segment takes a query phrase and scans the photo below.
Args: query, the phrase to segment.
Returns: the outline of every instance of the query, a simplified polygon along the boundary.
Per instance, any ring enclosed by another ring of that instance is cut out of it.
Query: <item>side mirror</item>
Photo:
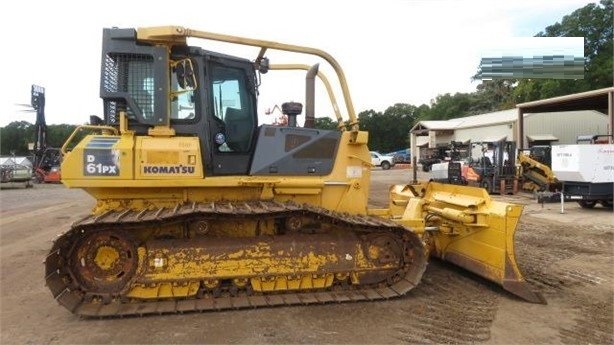
[[[263,58],[256,59],[255,63],[254,63],[256,68],[260,73],[265,74],[269,71],[270,67],[269,59],[266,57],[261,57]]]

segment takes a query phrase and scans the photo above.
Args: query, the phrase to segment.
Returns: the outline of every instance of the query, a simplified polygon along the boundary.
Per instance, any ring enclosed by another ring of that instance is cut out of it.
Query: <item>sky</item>
[[[339,62],[345,74],[356,113],[367,110],[383,111],[396,103],[428,104],[439,94],[462,92],[474,92],[478,82],[471,82],[483,53],[509,39],[531,37],[575,10],[595,1],[579,0],[512,1],[444,0],[386,0],[370,1],[296,0],[292,1],[270,0],[179,1],[175,2],[130,0],[54,1],[33,0],[11,2],[11,11],[6,8],[0,14],[0,27],[5,34],[1,56],[2,70],[0,89],[0,126],[19,120],[35,123],[35,115],[19,104],[30,104],[30,85],[35,84],[45,87],[46,103],[45,111],[47,124],[81,124],[87,122],[90,115],[103,115],[99,91],[102,29],[106,27],[136,28],[150,26],[176,25],[200,30],[312,47],[326,51]],[[304,102],[304,72],[273,71],[263,76],[258,107],[262,122],[273,122],[273,116],[264,117],[265,110],[288,101]],[[233,46],[202,40],[189,40],[189,44],[251,59],[257,56],[259,49]],[[302,55],[272,52],[267,55],[273,63],[313,63],[321,61]],[[333,112],[321,83],[316,82],[316,117],[331,116]],[[321,63],[320,71],[326,74],[333,85],[337,85],[334,73],[325,63]],[[338,91],[335,96],[344,110],[343,96]]]

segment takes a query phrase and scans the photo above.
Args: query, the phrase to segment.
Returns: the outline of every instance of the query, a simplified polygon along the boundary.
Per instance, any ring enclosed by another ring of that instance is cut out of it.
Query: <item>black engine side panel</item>
[[[264,125],[259,130],[256,150],[251,166],[250,175],[279,175],[306,176],[310,175],[319,176],[328,175],[332,170],[341,135],[339,131],[322,130],[309,128],[283,127]]]

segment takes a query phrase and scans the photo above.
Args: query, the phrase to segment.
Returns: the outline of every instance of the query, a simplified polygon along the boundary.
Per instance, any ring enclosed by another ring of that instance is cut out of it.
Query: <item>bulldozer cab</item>
[[[125,111],[128,118],[128,128],[138,134],[151,134],[151,128],[168,128],[173,135],[199,137],[202,151],[205,173],[209,175],[247,175],[254,150],[254,142],[258,121],[256,109],[256,73],[252,62],[248,60],[186,47],[182,45],[164,46],[136,44],[136,32],[130,29],[104,29],[101,81],[101,94],[104,104],[104,122],[109,125],[118,125],[120,112]]]
[[[302,69],[304,65],[269,66],[267,58],[261,55],[253,61],[188,46],[185,41],[169,35],[158,41],[155,34],[143,34],[144,39],[136,29],[104,29],[101,80],[101,95],[104,105],[104,124],[112,126],[120,126],[120,113],[126,112],[127,128],[137,135],[159,137],[189,137],[198,138],[202,163],[205,176],[283,175],[304,176],[321,176],[331,172],[340,138],[340,131],[317,130],[296,127],[296,116],[302,111],[289,110],[290,124],[287,128],[258,124],[257,97],[261,73],[266,73],[270,69]],[[358,123],[350,117],[350,125]],[[259,40],[253,44],[266,44]]]

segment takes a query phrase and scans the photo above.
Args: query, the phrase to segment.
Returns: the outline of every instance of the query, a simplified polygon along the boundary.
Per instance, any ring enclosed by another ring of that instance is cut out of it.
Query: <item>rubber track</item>
[[[195,217],[231,216],[236,217],[281,216],[299,213],[305,215],[319,218],[332,223],[374,232],[380,231],[405,233],[410,231],[395,222],[378,217],[344,214],[309,205],[300,205],[290,202],[283,203],[272,201],[249,201],[245,202],[226,202],[194,203],[178,205],[174,208],[162,208],[137,212],[132,210],[112,211],[97,216],[91,215],[73,224],[70,230],[57,238],[45,261],[46,274],[45,281],[55,299],[62,305],[75,314],[87,317],[111,317],[137,315],[179,313],[201,311],[214,311],[288,305],[299,305],[363,301],[389,299],[404,295],[418,284],[426,267],[426,258],[413,277],[402,277],[390,286],[366,286],[358,288],[351,286],[342,290],[336,286],[328,291],[270,293],[248,295],[241,291],[237,296],[225,295],[215,298],[208,295],[202,298],[170,300],[120,302],[117,298],[107,304],[85,300],[79,286],[71,279],[65,279],[69,274],[65,265],[66,259],[62,256],[71,251],[71,247],[83,232],[111,227],[117,229],[119,225],[129,228],[141,227],[162,222],[182,221]],[[413,242],[417,244],[419,240],[416,236]]]

